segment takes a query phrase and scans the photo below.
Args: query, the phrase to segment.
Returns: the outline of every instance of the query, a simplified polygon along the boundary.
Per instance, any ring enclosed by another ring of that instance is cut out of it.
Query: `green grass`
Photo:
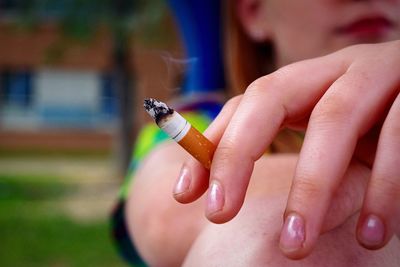
[[[18,202],[26,202],[34,200],[38,200],[42,201],[47,200],[54,201],[72,191],[75,189],[73,185],[67,185],[63,184],[56,178],[50,176],[32,175],[20,175],[4,174],[0,174],[0,200],[14,200]]]
[[[74,190],[74,186],[58,182],[56,178],[48,177],[29,177],[4,175],[0,175],[0,266],[15,267],[31,267],[41,266],[67,267],[94,266],[98,267],[107,266],[126,266],[119,257],[111,241],[109,225],[107,218],[89,223],[79,223],[70,219],[67,215],[61,212],[59,207],[63,197]]]

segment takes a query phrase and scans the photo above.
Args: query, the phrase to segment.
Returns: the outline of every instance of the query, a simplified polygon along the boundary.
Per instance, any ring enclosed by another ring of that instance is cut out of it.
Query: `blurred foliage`
[[[93,36],[96,30],[101,26],[106,26],[118,35],[125,35],[135,30],[159,25],[162,18],[165,14],[167,8],[164,0],[154,0],[150,1],[140,0],[27,0],[18,0],[14,8],[14,16],[18,25],[27,29],[33,29],[40,23],[44,21],[50,21],[59,23],[66,36],[79,40],[86,40]]]
[[[169,40],[161,22],[165,18],[167,11],[167,5],[165,0],[153,0],[149,1],[141,0],[14,0],[14,5],[12,9],[12,16],[15,23],[19,29],[32,31],[36,29],[41,23],[46,22],[56,23],[62,30],[62,40],[49,48],[46,60],[52,62],[60,59],[65,51],[71,43],[76,42],[85,43],[90,42],[99,29],[108,29],[112,35],[117,49],[124,49],[129,45],[130,39],[133,33],[140,33],[134,37],[139,37],[140,41],[148,43],[158,43]]]

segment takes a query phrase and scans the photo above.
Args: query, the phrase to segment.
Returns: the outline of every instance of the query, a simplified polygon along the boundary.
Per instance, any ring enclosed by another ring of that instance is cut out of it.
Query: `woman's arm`
[[[171,142],[167,142],[156,147],[143,162],[135,173],[134,182],[132,183],[126,209],[128,228],[136,247],[143,258],[151,266],[180,266],[195,239],[206,226],[211,224],[204,215],[204,199],[202,198],[188,205],[183,205],[175,201],[171,194],[174,181],[183,162],[190,156],[176,144]],[[249,187],[249,198],[261,198],[266,195],[287,195],[297,155],[286,155],[284,156],[273,156],[263,157],[256,165],[254,172],[254,178]]]
[[[156,147],[146,158],[139,167],[135,175],[130,191],[125,211],[127,219],[128,229],[136,247],[143,258],[151,266],[180,266],[193,241],[197,236],[202,227],[206,222],[200,200],[189,205],[185,206],[176,202],[171,195],[172,191],[173,181],[178,174],[182,163],[189,155],[173,142],[166,142]]]
[[[209,244],[220,248],[223,254],[218,253],[219,260],[229,262],[239,255],[245,255],[240,253],[239,247],[226,247],[230,242],[229,238],[239,237],[246,240],[244,248],[252,250],[255,258],[246,260],[256,260],[266,252],[260,250],[259,244],[275,246],[274,251],[278,250],[278,242],[272,242],[268,236],[277,236],[276,230],[282,225],[283,206],[289,191],[298,156],[297,154],[280,154],[263,156],[256,163],[248,189],[245,204],[247,210],[239,215],[239,224],[235,223],[239,228],[232,228],[232,224],[224,224],[217,226],[205,219],[204,212],[204,198],[188,205],[181,205],[174,200],[171,194],[174,181],[181,165],[189,156],[176,143],[168,142],[157,147],[143,162],[136,173],[126,208],[127,219],[129,231],[141,255],[150,266],[180,266],[190,250],[190,258],[200,252],[205,244],[203,240],[208,240]],[[361,205],[363,188],[370,173],[359,165],[350,169],[346,181],[341,190],[337,192],[326,221],[324,231],[328,231],[337,226],[338,221],[344,221],[348,217],[357,212]],[[253,229],[256,233],[260,231],[266,234],[257,237],[245,234]],[[275,257],[280,260],[283,256],[276,251]],[[221,234],[210,235],[216,228]],[[241,224],[246,224],[247,229],[241,229]],[[355,187],[359,190],[349,190]]]
[[[218,267],[222,266],[237,267],[329,267],[372,267],[376,266],[383,267],[389,267],[400,266],[400,256],[398,252],[400,248],[400,241],[396,238],[392,239],[385,248],[378,251],[369,251],[358,245],[354,234],[358,214],[354,215],[339,227],[320,236],[315,249],[310,256],[304,259],[294,261],[285,257],[279,249],[279,236],[282,225],[282,211],[286,205],[287,195],[270,195],[263,198],[257,198],[247,199],[238,215],[228,223],[220,225],[214,224],[208,224],[194,243],[184,263],[183,267]]]
[[[140,254],[150,266],[180,266],[194,241],[205,227],[211,224],[204,215],[204,199],[202,198],[188,205],[182,205],[173,198],[171,193],[173,188],[174,181],[180,170],[182,163],[190,157],[183,149],[173,142],[167,142],[155,148],[144,160],[135,174],[125,212],[126,212],[129,232]],[[298,155],[284,155],[280,156],[266,156],[259,160],[254,171],[254,178],[249,187],[249,198],[261,198],[266,195],[287,195],[297,156]]]

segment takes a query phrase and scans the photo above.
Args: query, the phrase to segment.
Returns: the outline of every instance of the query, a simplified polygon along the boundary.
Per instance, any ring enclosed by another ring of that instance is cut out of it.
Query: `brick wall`
[[[34,31],[22,31],[7,23],[0,23],[0,69],[33,69],[43,67],[51,67],[72,69],[77,70],[82,69],[100,71],[106,71],[111,69],[112,42],[109,33],[104,29],[98,31],[91,43],[81,43],[69,40],[65,45],[62,56],[54,62],[45,61],[51,51],[64,40],[56,26],[50,24],[44,25]],[[135,123],[131,133],[135,134],[142,124],[149,120],[143,110],[142,105],[144,97],[156,97],[163,100],[170,98],[175,92],[177,78],[184,72],[184,66],[174,60],[182,58],[184,54],[172,18],[167,17],[162,27],[169,39],[165,42],[147,43],[139,36],[132,36],[131,62],[135,81],[135,96],[132,111],[135,115]],[[8,131],[2,130],[0,121],[0,149],[56,149],[72,150],[76,149],[93,150],[112,150],[116,131],[102,132],[91,131],[46,129],[32,132],[20,131]]]

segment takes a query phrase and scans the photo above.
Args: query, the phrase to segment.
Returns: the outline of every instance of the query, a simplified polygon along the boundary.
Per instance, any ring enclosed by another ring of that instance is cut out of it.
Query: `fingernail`
[[[223,189],[220,183],[216,181],[212,181],[209,188],[207,198],[207,213],[210,214],[220,211],[223,209],[225,199],[224,198],[224,194]]]
[[[174,195],[177,195],[185,193],[189,188],[190,186],[191,181],[191,177],[189,169],[185,166],[183,166],[180,172],[178,180],[175,186],[173,191]]]
[[[286,218],[281,234],[280,239],[280,248],[285,252],[291,252],[299,250],[303,246],[305,239],[305,224],[303,218],[299,215],[295,213],[290,213]]]
[[[365,246],[370,247],[375,247],[379,246],[383,243],[384,239],[384,232],[385,230],[384,225],[382,221],[378,216],[372,214],[367,216],[362,225],[359,232],[359,238],[362,244],[363,243]]]

